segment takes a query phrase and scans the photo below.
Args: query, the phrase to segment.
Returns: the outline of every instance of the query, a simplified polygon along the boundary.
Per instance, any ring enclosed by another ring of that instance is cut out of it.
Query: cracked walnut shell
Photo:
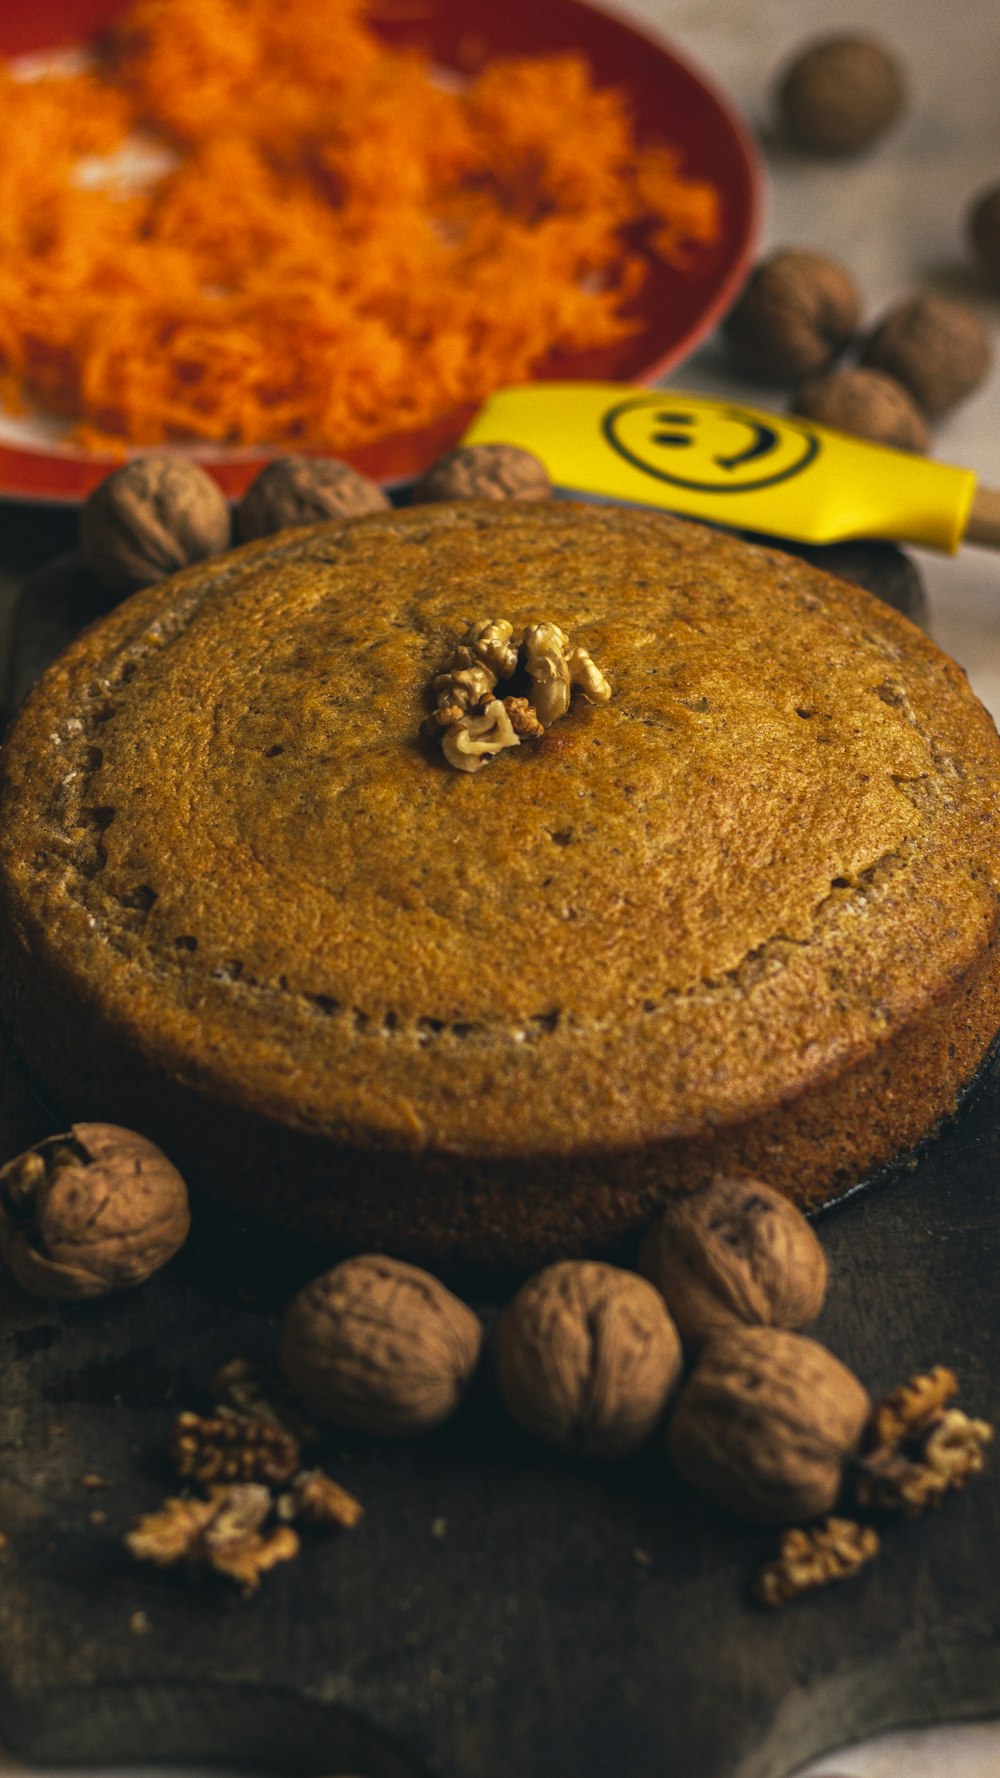
[[[80,1123],[66,1133],[41,1142],[0,1169],[0,1253],[20,1285],[33,1294],[57,1300],[90,1299],[141,1283],[169,1261],[185,1241],[191,1224],[185,1182],[160,1149],[137,1133],[113,1125]]]
[[[527,1281],[500,1317],[496,1339],[497,1374],[501,1392],[512,1417],[526,1430],[559,1449],[578,1454],[611,1457],[629,1455],[646,1441],[660,1418],[681,1370],[681,1346],[675,1327],[657,1291],[635,1274],[604,1263],[564,1261],[549,1267]]]
[[[758,1326],[720,1334],[707,1344],[681,1395],[668,1432],[668,1450],[677,1469],[690,1486],[743,1519],[766,1523],[791,1523],[830,1511],[841,1491],[845,1462],[857,1449],[871,1406],[868,1394],[854,1374],[822,1346],[798,1334]]]
[[[786,1197],[754,1179],[717,1177],[699,1190],[672,1200],[643,1237],[638,1268],[660,1291],[686,1344],[697,1347],[717,1333],[741,1326],[763,1325],[796,1330],[814,1319],[823,1305],[828,1271],[823,1250],[807,1219]]]
[[[404,1436],[426,1431],[448,1418],[458,1408],[478,1360],[483,1332],[477,1316],[430,1274],[396,1259],[370,1254],[344,1261],[300,1291],[286,1311],[279,1357],[288,1383],[305,1406],[319,1418],[341,1426],[386,1436]]]

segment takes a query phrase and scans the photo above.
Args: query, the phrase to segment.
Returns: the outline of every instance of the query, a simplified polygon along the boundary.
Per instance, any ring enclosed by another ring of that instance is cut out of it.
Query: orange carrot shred
[[[75,442],[104,451],[186,439],[233,445],[303,445],[340,452],[481,400],[496,386],[528,378],[547,357],[612,344],[636,327],[628,311],[654,256],[682,270],[720,235],[719,195],[710,183],[688,177],[670,144],[639,145],[624,93],[594,84],[584,57],[572,54],[494,60],[468,82],[445,78],[416,51],[388,49],[365,21],[380,16],[375,0],[136,0],[87,72],[26,78],[0,61],[0,400],[9,411],[41,409],[73,421]],[[144,178],[129,177],[129,158],[138,149],[156,151]]]

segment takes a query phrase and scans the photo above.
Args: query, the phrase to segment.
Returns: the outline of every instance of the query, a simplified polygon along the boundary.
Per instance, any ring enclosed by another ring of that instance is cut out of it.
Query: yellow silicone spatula
[[[549,382],[514,387],[491,396],[466,432],[463,444],[504,442],[530,450],[543,461],[554,484],[565,489],[658,506],[723,525],[815,544],[860,538],[907,542],[953,552],[965,541],[1000,549],[1000,491],[978,487],[975,473],[856,439],[802,419],[669,389],[641,390],[622,384]]]

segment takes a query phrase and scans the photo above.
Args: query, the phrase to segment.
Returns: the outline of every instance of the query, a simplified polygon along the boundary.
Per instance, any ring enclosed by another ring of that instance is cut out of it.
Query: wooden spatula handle
[[[963,542],[977,543],[987,548],[1000,549],[1000,489],[992,489],[978,486],[975,491]]]

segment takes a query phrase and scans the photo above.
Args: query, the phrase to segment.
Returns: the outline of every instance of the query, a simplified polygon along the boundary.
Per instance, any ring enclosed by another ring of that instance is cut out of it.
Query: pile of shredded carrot
[[[230,445],[298,443],[339,452],[402,428],[421,425],[506,383],[525,378],[554,350],[572,352],[611,343],[633,327],[625,308],[646,277],[651,253],[676,266],[719,234],[718,196],[711,185],[685,177],[671,148],[638,146],[624,95],[593,84],[585,60],[573,54],[493,61],[467,83],[445,80],[417,52],[388,49],[367,25],[360,0],[137,0],[88,71],[27,79],[0,62],[0,400],[16,411],[39,408],[75,421],[75,440],[98,450],[190,438]],[[127,163],[137,144],[170,150],[153,175],[136,184]]]

